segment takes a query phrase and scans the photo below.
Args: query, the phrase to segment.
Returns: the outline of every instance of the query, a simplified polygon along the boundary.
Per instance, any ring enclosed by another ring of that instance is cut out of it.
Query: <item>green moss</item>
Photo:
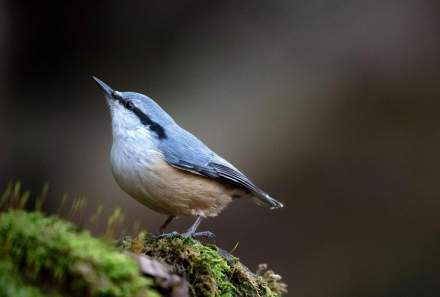
[[[270,297],[281,296],[286,290],[286,285],[280,282],[280,277],[272,272],[270,275],[266,273],[253,274],[244,266],[240,263],[239,259],[228,254],[212,245],[204,245],[197,241],[190,238],[175,237],[158,239],[148,235],[146,238],[134,239],[126,239],[123,244],[124,247],[132,252],[145,254],[171,265],[173,271],[185,277],[188,281],[191,287],[191,294],[194,296],[221,296],[225,297],[234,296],[266,296]]]
[[[38,288],[44,288],[44,284],[50,283],[51,288],[54,288],[63,295],[78,296],[157,296],[157,292],[152,289],[153,281],[140,275],[137,263],[103,241],[92,237],[88,232],[80,231],[71,224],[55,217],[45,217],[39,212],[29,213],[18,210],[11,210],[0,215],[0,253],[1,269],[0,286],[7,281],[8,274],[3,272],[12,267],[22,275],[22,281],[28,283],[30,287],[22,286],[24,290],[28,290],[27,296],[38,296]],[[14,296],[22,296],[20,293]]]
[[[139,264],[105,241],[94,238],[86,231],[81,231],[72,224],[56,217],[48,217],[39,212],[42,208],[48,187],[44,187],[41,195],[33,200],[29,192],[23,192],[20,183],[11,183],[0,197],[0,296],[48,297],[69,296],[104,296],[113,297],[132,296],[136,297],[165,295],[170,296],[185,296],[186,289],[178,292],[175,288],[164,282],[163,275],[152,273],[150,277],[142,276],[139,271]],[[175,279],[176,273],[184,277],[188,282],[192,296],[218,296],[227,297],[238,296],[277,297],[286,292],[286,285],[281,282],[281,277],[263,266],[254,274],[235,257],[213,245],[205,245],[190,238],[175,237],[158,239],[155,237],[142,235],[135,239],[125,239],[122,246],[130,252],[148,255],[169,265],[170,269],[162,267],[169,275],[169,279]],[[107,220],[106,238],[112,238],[123,221],[123,213],[117,208]],[[69,217],[78,216],[86,200],[83,198],[73,201]],[[102,207],[98,209],[89,221],[95,222],[102,211]],[[22,209],[38,210],[36,212],[26,212]],[[141,265],[144,272],[148,271]]]
[[[22,278],[20,274],[16,269],[11,261],[3,258],[0,262],[0,296],[9,297],[19,296],[22,297],[58,297],[62,296],[55,292],[51,292],[50,290],[41,290],[40,288],[32,286],[24,280]]]

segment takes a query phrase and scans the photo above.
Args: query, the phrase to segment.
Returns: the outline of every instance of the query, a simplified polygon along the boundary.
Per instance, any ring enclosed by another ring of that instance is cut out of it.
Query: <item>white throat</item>
[[[112,121],[112,127],[113,141],[111,151],[111,162],[113,175],[120,186],[129,194],[134,195],[139,191],[139,187],[142,182],[141,180],[147,171],[154,167],[158,160],[163,159],[162,155],[157,149],[157,139],[147,127],[137,122],[136,127],[132,126],[131,118],[127,121],[122,120]]]

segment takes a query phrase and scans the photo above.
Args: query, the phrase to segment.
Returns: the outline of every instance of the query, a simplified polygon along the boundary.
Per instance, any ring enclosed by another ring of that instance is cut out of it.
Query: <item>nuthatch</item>
[[[113,143],[111,150],[111,159],[112,171],[115,179],[121,188],[132,197],[153,210],[169,216],[159,231],[163,232],[168,225],[177,216],[197,216],[196,220],[189,230],[181,235],[188,236],[206,235],[211,232],[195,232],[202,218],[216,216],[235,198],[250,197],[258,204],[273,209],[280,208],[284,205],[260,189],[242,173],[227,161],[208,148],[203,142],[181,127],[154,101],[145,95],[133,92],[122,92],[116,91],[97,78],[93,77],[104,93],[111,110]]]

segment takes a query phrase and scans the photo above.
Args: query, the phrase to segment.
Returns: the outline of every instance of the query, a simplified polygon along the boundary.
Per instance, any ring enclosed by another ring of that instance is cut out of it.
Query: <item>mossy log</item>
[[[280,296],[286,292],[286,285],[282,283],[280,276],[262,266],[257,273],[253,273],[248,269],[235,257],[213,245],[203,244],[193,239],[177,236],[169,238],[158,238],[145,232],[134,238],[126,237],[114,244],[108,240],[93,237],[90,233],[56,216],[47,216],[40,212],[14,209],[25,204],[28,194],[20,195],[18,189],[9,192],[15,194],[5,200],[5,194],[0,200],[0,287],[0,296],[48,297],[67,296],[106,296],[111,297],[140,296],[169,296],[174,297],[197,296]]]
[[[116,248],[98,239],[92,237],[88,232],[79,230],[72,224],[55,217],[46,217],[37,212],[30,213],[19,210],[15,211],[11,210],[0,215],[0,255],[2,272],[1,283],[6,284],[0,287],[0,296],[21,296],[13,288],[22,288],[23,283],[28,288],[27,292],[28,296],[46,296],[50,294],[57,296],[110,296],[114,297],[137,296],[161,296],[153,287],[153,280],[140,275],[138,265],[135,260],[123,254]],[[17,280],[13,282],[8,282],[5,277]]]
[[[214,245],[205,245],[191,238],[187,238],[178,236],[163,238],[159,238],[149,235],[141,236],[135,239],[125,238],[122,243],[123,248],[137,254],[146,255],[169,265],[171,272],[184,276],[188,283],[191,296],[264,296],[273,297],[280,296],[286,292],[286,285],[281,282],[281,277],[270,270],[267,270],[265,265],[260,265],[260,269],[254,274],[235,257]]]

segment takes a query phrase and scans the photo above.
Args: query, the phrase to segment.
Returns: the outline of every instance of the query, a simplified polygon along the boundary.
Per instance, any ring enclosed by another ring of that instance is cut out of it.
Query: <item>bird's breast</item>
[[[236,194],[236,190],[216,180],[198,175],[175,168],[168,164],[164,159],[163,155],[152,145],[143,145],[141,149],[129,143],[122,143],[114,142],[112,148],[111,157],[113,174],[120,187],[131,196],[143,204],[156,211],[169,215],[181,216],[186,215],[192,215],[213,216],[218,214],[232,199],[231,197]]]
[[[125,192],[134,197],[138,196],[144,192],[145,180],[149,178],[147,175],[153,171],[156,165],[163,157],[149,138],[145,137],[141,141],[137,141],[137,137],[127,137],[114,139],[111,151],[111,162],[113,174],[117,182]]]

